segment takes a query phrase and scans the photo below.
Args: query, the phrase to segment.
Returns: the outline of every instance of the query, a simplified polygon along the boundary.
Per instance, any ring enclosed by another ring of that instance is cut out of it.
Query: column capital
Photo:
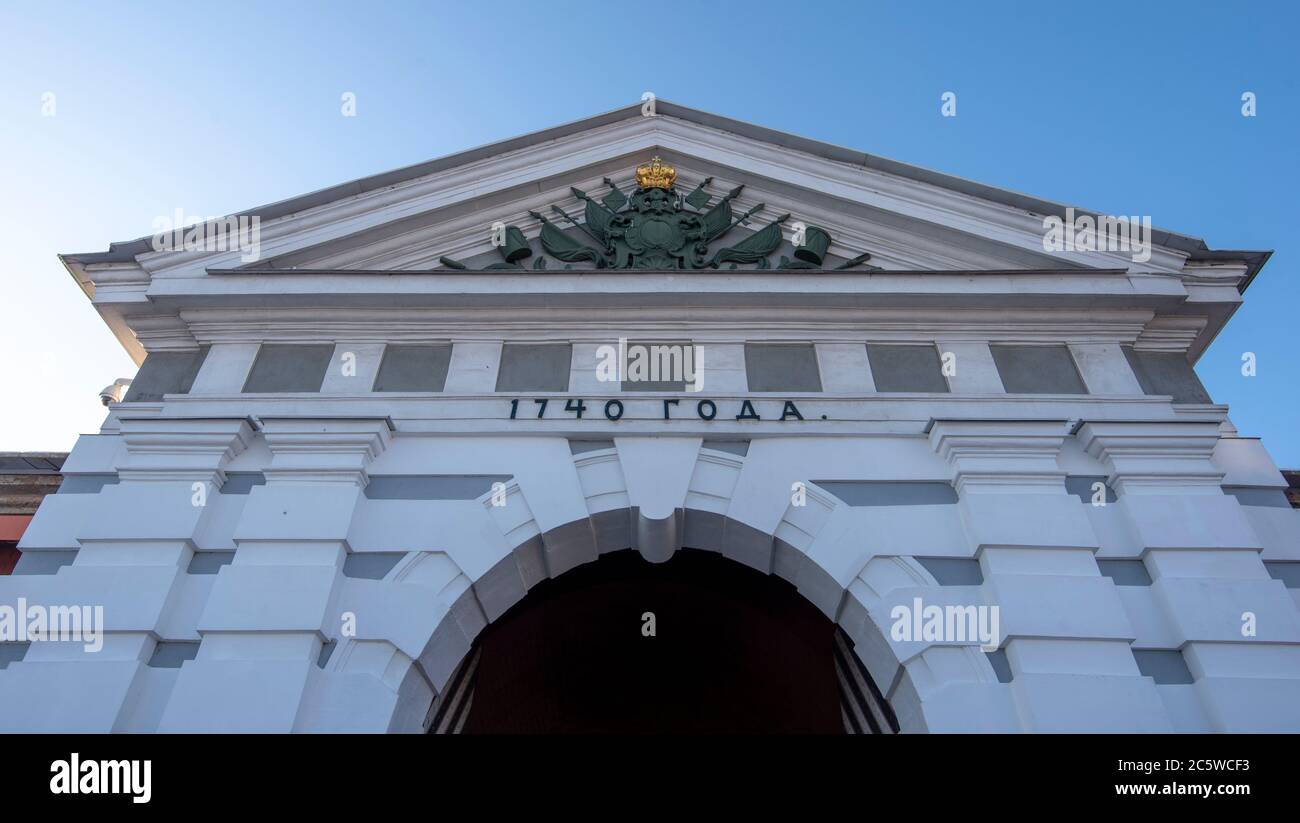
[[[223,466],[247,448],[255,435],[247,418],[195,418],[129,417],[120,419],[120,435],[126,447],[127,457],[118,467],[118,476],[124,481],[198,481],[220,485],[224,478]]]
[[[271,463],[264,471],[268,484],[280,482],[309,483],[350,483],[363,487],[368,481],[366,470],[371,461],[385,451],[391,439],[394,425],[387,417],[334,417],[328,418],[306,417],[279,417],[261,419],[261,432],[272,455]]]
[[[1212,463],[1212,455],[1221,435],[1218,422],[1167,421],[1163,422],[1084,422],[1078,430],[1077,438],[1084,451],[1101,462],[1106,468],[1112,483],[1120,494],[1133,493],[1175,494],[1189,492],[1219,491],[1225,472]]]
[[[999,421],[933,420],[929,430],[930,444],[936,453],[954,468],[954,485],[960,495],[963,490],[1032,493],[1064,493],[1064,472],[1057,463],[1057,456],[1070,431],[1068,421],[1005,420]]]

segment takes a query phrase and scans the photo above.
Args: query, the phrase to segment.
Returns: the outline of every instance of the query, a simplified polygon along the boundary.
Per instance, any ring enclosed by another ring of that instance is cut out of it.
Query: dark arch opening
[[[715,553],[685,549],[663,564],[649,564],[635,551],[618,551],[538,585],[507,613],[483,631],[434,710],[430,730],[472,733],[835,733],[897,729],[896,721],[834,623],[782,579],[755,571]],[[879,702],[873,709],[841,704],[847,701],[874,700]],[[653,614],[653,636],[647,636],[648,614]]]

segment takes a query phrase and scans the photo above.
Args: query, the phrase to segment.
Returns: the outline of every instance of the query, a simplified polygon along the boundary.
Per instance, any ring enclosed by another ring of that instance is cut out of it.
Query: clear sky
[[[1299,4],[1172,2],[1021,3],[613,2],[341,3],[16,3],[0,1],[0,343],[7,396],[0,405],[0,450],[64,450],[103,421],[97,390],[135,369],[55,256],[96,250],[150,233],[158,215],[229,213],[637,102],[645,90],[675,102],[1105,213],[1151,215],[1155,226],[1205,238],[1211,247],[1277,250],[1234,318],[1197,366],[1202,381],[1245,436],[1261,436],[1280,467],[1300,467],[1300,380],[1295,273],[1300,241],[1294,226],[1300,125]],[[957,118],[940,116],[940,95],[957,94]],[[356,93],[357,117],[342,117],[342,93]],[[1257,117],[1240,114],[1245,90],[1257,95]],[[1256,353],[1257,376],[1241,376],[1241,355]]]

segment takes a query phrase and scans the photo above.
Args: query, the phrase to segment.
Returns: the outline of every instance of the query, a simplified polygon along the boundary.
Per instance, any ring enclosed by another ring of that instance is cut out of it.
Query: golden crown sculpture
[[[663,189],[670,189],[674,184],[676,177],[676,170],[671,166],[663,163],[659,157],[655,156],[648,165],[637,166],[635,175],[638,186],[644,189],[654,188]]]

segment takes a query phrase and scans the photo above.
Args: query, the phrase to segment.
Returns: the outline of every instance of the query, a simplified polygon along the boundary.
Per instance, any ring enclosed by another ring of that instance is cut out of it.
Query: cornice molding
[[[1042,217],[939,187],[840,162],[665,116],[621,121],[547,143],[482,160],[382,190],[339,201],[270,221],[260,227],[264,259],[309,247],[407,217],[522,186],[536,187],[552,178],[581,176],[583,168],[640,157],[647,152],[660,152],[681,164],[686,157],[717,167],[745,170],[746,174],[813,191],[864,207],[1037,254],[1042,254]],[[149,252],[138,257],[142,267],[156,276],[193,275],[198,268],[242,266],[238,253],[177,252]],[[1130,258],[1118,252],[1062,252],[1051,255],[1068,266],[1136,268]],[[1151,260],[1139,268],[1177,273],[1187,254],[1155,247]]]
[[[1063,494],[1066,472],[1057,464],[1057,456],[1071,429],[1067,420],[999,421],[935,420],[929,431],[930,443],[935,452],[954,468],[954,486],[958,492],[1026,492]]]
[[[1026,310],[1013,315],[1004,310],[830,309],[773,306],[769,307],[698,309],[668,308],[607,308],[595,313],[588,309],[435,309],[197,310],[180,312],[184,333],[171,321],[141,327],[137,335],[148,349],[192,347],[199,344],[250,342],[290,342],[517,341],[610,342],[631,333],[689,334],[697,342],[733,343],[784,339],[816,342],[965,341],[1034,342],[1132,342],[1141,334],[1152,314],[1144,311],[1064,311]]]
[[[1119,493],[1177,493],[1191,488],[1221,494],[1220,488],[1225,472],[1213,464],[1212,455],[1221,436],[1220,425],[1210,422],[1108,422],[1090,421],[1082,424],[1077,433],[1078,441],[1085,452],[1099,461],[1107,468],[1111,481]]]
[[[390,443],[393,429],[391,421],[385,417],[367,418],[341,418],[279,417],[269,416],[260,418],[260,431],[272,455],[270,464],[263,472],[268,483],[344,483],[364,487],[368,481],[367,467]]]
[[[118,468],[118,475],[124,481],[198,481],[219,486],[224,480],[224,466],[248,447],[254,435],[248,420],[236,418],[200,418],[118,417],[118,430],[126,447],[126,456]]]

